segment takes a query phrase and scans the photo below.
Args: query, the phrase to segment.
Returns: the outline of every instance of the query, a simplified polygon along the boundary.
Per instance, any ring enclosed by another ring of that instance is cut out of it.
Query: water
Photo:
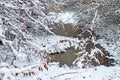
[[[90,22],[88,21],[92,19],[90,18],[91,19],[87,18],[89,19],[85,21],[83,20],[82,22],[86,23],[84,24],[80,24],[79,22],[79,25],[75,26],[73,26],[69,24],[62,24],[64,25],[59,24],[55,23],[57,24],[52,25],[53,30],[52,30],[55,34],[59,35],[64,36],[72,37],[81,39],[81,37],[83,38],[87,38],[92,39],[90,38],[94,36],[97,37],[98,35],[93,34],[95,32],[90,31],[93,33],[91,34],[90,33],[86,31],[83,34],[82,32],[82,28],[86,26],[84,25],[88,24],[88,27],[91,21]],[[68,51],[63,53],[64,52],[62,52],[58,54],[53,54],[51,55],[52,61],[53,62],[60,62],[60,65],[68,64],[66,65],[71,66],[74,64],[72,64],[74,60],[79,56],[75,55],[75,54],[80,51],[76,50],[72,49],[74,48],[70,48],[66,50]],[[108,57],[112,56],[110,55],[109,54],[103,47],[102,48],[100,44],[94,45],[94,43],[92,42],[88,42],[86,48],[85,48],[87,52],[89,52],[90,53],[92,48],[96,47],[95,46],[100,49],[104,54],[104,56],[102,56],[98,54],[95,55],[96,58],[100,61],[100,65],[111,66],[114,61],[113,59],[109,59]],[[72,11],[76,10],[73,8],[77,8],[77,6],[72,6],[66,5],[68,6],[67,8],[63,6],[60,9],[61,12],[65,10],[66,11],[72,10]],[[78,4],[80,3],[88,5],[88,4],[92,3],[92,1],[86,0],[82,0],[79,2],[77,2],[77,0],[75,0],[75,3],[79,3]],[[98,64],[94,62],[92,62],[93,64],[91,65],[98,66]],[[77,36],[81,33],[82,33],[81,36]],[[89,14],[87,15],[85,16],[92,16]],[[84,8],[87,9],[87,7]],[[52,11],[55,12],[57,11]],[[80,8],[79,6],[78,8]],[[86,12],[85,14],[87,14]],[[100,31],[99,33],[101,33]],[[99,1],[98,2],[99,4]],[[104,1],[103,2],[104,4]]]
[[[63,65],[65,64],[69,66],[73,66],[72,62],[73,64],[73,62],[77,57],[76,53],[80,51],[78,50],[76,50],[72,48],[70,48],[65,51],[67,52],[57,53],[59,54],[54,54],[50,55],[52,59],[51,61],[54,62],[59,62],[61,67]]]
[[[52,59],[51,61],[54,62],[59,62],[61,67],[63,65],[65,64],[69,66],[73,66],[73,64],[72,64],[74,61],[78,56],[75,54],[77,53],[81,50],[75,50],[74,48],[70,48],[65,51],[67,52],[63,52],[50,55]],[[53,28],[53,30],[55,33],[55,34],[59,35],[72,37],[76,37],[80,39],[82,38],[80,37],[86,38],[90,38],[90,36],[94,36],[89,33],[90,32],[85,32],[81,35],[83,36],[78,36],[78,35],[80,32],[81,31],[80,28],[76,28],[78,29],[76,31],[75,28],[74,29],[71,25],[67,24],[63,26],[65,27],[64,28],[60,26],[57,26]],[[95,44],[91,41],[89,41],[86,43],[86,47],[85,50],[90,53],[91,51],[91,49],[95,48],[95,46],[101,50],[104,54],[104,56],[102,56],[99,54],[97,54],[95,55],[98,60],[100,61],[100,65],[111,66],[114,61],[113,59],[110,59],[105,56],[109,56],[109,57],[112,55],[108,55],[110,54],[106,51],[105,50],[103,47],[102,48],[100,44],[93,45]],[[89,62],[94,66],[98,66],[99,64],[94,61]]]

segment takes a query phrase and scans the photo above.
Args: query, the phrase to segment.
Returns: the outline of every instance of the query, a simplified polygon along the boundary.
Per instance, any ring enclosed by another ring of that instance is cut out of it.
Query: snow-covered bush
[[[9,76],[11,75],[13,76],[12,78],[10,77],[11,80],[14,80],[14,76],[13,74],[17,74],[14,69],[13,70],[11,73],[11,68],[14,68],[18,69],[18,68],[21,70],[20,73],[25,72],[23,71],[28,70],[28,71],[33,68],[31,67],[40,67],[47,68],[47,60],[49,59],[48,55],[45,50],[40,50],[40,48],[35,46],[30,43],[32,38],[33,39],[35,38],[32,36],[39,36],[39,34],[47,32],[52,33],[49,29],[47,25],[46,15],[43,13],[44,8],[41,2],[42,1],[36,0],[8,0],[3,0],[5,1],[0,1],[0,64],[2,65],[3,62],[8,64],[8,67],[2,66],[0,67],[0,77],[2,74],[3,80],[8,80],[9,78]],[[3,71],[4,72],[1,72],[5,67],[8,71],[8,73]],[[25,68],[29,66],[29,70]],[[39,29],[39,33],[38,31],[35,31]],[[20,69],[21,68],[25,69],[24,70]],[[31,74],[33,74],[32,72]],[[0,78],[1,80],[1,76]],[[18,71],[19,73],[19,70]]]

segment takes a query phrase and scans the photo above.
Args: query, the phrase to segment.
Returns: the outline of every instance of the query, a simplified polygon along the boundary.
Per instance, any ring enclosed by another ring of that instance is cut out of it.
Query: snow
[[[120,10],[117,10],[114,12],[119,13],[120,13]]]
[[[120,40],[119,39],[114,43],[108,44],[110,45],[106,44],[109,42],[103,39],[99,39],[98,42],[99,44],[100,42],[101,46],[103,46],[114,58],[116,62],[115,64],[118,65],[120,64],[120,53],[119,55],[120,51]]]
[[[76,25],[78,22],[78,17],[75,12],[71,12],[67,11],[69,12],[63,12],[59,13],[51,12],[48,14],[49,18],[49,20],[51,20],[56,23],[60,23],[69,24]]]
[[[86,80],[98,80],[96,79],[103,80],[111,80],[109,79],[114,80],[119,80],[120,76],[119,78],[120,72],[119,73],[120,68],[118,67],[109,67],[109,68],[104,66],[96,67],[97,68],[82,69],[71,69],[67,67],[59,67],[55,65],[56,66],[52,65],[54,66],[50,66],[49,70],[46,72],[50,74],[46,74],[52,79],[49,80],[66,80],[64,79],[73,80],[79,80],[77,79]]]
[[[83,69],[81,68],[82,64],[81,63],[77,63],[79,64],[78,67],[73,67],[71,68],[65,65],[61,67],[59,67],[59,63],[53,62],[48,64],[48,70],[47,70],[39,64],[35,64],[35,63],[29,66],[17,68],[17,69],[10,68],[4,67],[0,67],[0,76],[1,74],[5,74],[5,76],[3,78],[3,80],[8,80],[9,77],[10,79],[11,80],[41,80],[39,79],[46,80],[99,80],[119,80],[120,76],[120,67],[116,66],[110,67],[100,66],[91,68],[87,68]],[[61,50],[59,51],[64,51],[66,47],[67,48],[70,47],[70,43],[71,41],[71,46],[78,46],[78,44],[76,44],[80,42],[81,41],[76,38],[61,36],[55,35],[51,35],[53,36],[38,37],[32,40],[33,43],[31,44],[33,45],[40,48],[41,50],[45,50],[50,53],[52,53],[59,52],[58,50]],[[27,55],[23,55],[19,54],[17,56],[19,61],[23,60],[23,62],[26,56]],[[92,54],[93,52],[92,57],[96,51],[101,51],[97,48],[96,48],[91,51]],[[43,70],[44,71],[39,71],[37,67],[39,67],[40,65]],[[58,49],[57,51],[52,47],[55,47],[56,45]],[[3,64],[2,62],[1,66],[6,65],[8,66],[9,65],[5,63]],[[61,40],[66,42],[60,43],[59,43]],[[85,52],[84,50],[83,52],[79,52],[78,54]],[[16,63],[17,65],[21,65],[22,63],[21,64]],[[27,74],[25,77],[25,73]],[[19,73],[18,74],[18,75],[15,74]],[[55,46],[53,46],[54,44]],[[51,49],[51,52],[50,51]],[[35,73],[32,73],[33,72]]]
[[[100,39],[99,39],[95,42],[99,44],[104,48],[105,48],[105,50],[109,52],[111,56],[112,55],[113,56],[115,61],[115,65],[118,65],[119,67],[120,63],[120,53],[119,55],[120,51],[120,34],[119,36],[120,32],[120,28],[119,24],[105,23],[108,25],[106,27],[102,27],[102,25],[100,28],[96,28],[96,32],[95,33],[99,35],[100,35]]]
[[[27,64],[27,56],[24,52],[20,51],[19,52],[13,47],[14,42],[2,39],[2,40],[4,43],[9,45],[13,52],[12,51],[13,54],[11,55],[15,55],[16,59],[13,62],[14,66],[20,66],[16,68],[10,66],[10,64],[4,63],[4,61],[0,63],[0,80],[119,80],[120,78],[120,65],[119,67],[120,62],[120,54],[119,56],[120,50],[120,40],[118,40],[113,44],[106,45],[107,41],[103,39],[100,39],[96,42],[101,43],[102,46],[113,55],[115,60],[119,63],[118,65],[108,67],[104,66],[100,66],[89,68],[85,68],[83,69],[80,61],[78,61],[77,66],[71,67],[66,66],[68,65],[64,65],[61,67],[60,68],[59,63],[55,62],[50,63],[47,65],[45,62],[45,60],[36,60],[31,63]],[[26,41],[26,43],[30,45],[30,47],[36,48],[36,50],[40,50],[37,52],[41,51],[41,53],[45,51],[50,54],[55,54],[53,53],[59,52],[59,53],[66,50],[68,48],[73,47],[76,49],[82,47],[78,44],[82,41],[76,38],[63,36],[56,35],[52,35],[50,36],[46,36],[38,37],[32,36],[31,40]],[[48,19],[56,23],[70,24],[74,25],[78,23],[78,17],[75,12],[69,11],[65,11],[67,12],[62,12],[58,13],[52,12],[48,14]],[[48,32],[52,33],[48,27],[48,26],[33,18],[26,13],[30,19],[31,18],[35,23],[40,23]],[[2,0],[0,3],[7,7],[18,8],[18,7],[11,3],[13,1],[14,3],[14,0],[10,0],[12,1],[9,3],[10,2],[7,3]],[[91,57],[95,58],[94,56],[95,52],[99,51],[102,54],[100,55],[104,54],[99,49],[95,47],[95,49],[91,49]],[[3,36],[2,21],[0,18],[0,38]],[[95,14],[92,24],[93,24],[91,28],[94,28],[94,24],[95,24],[98,12],[97,10],[95,13]],[[86,52],[86,54],[82,56],[83,57],[76,59],[82,60],[88,53]],[[85,50],[79,52],[78,55],[84,53],[85,53]],[[81,44],[83,44],[83,47],[85,42],[86,44],[86,40],[83,40]],[[116,10],[115,12],[120,14],[120,10]],[[15,35],[17,35],[18,34],[13,31],[11,33]],[[33,56],[30,57],[33,61],[35,57]],[[30,50],[29,51],[28,53],[32,53],[34,51]],[[39,55],[44,55],[46,58],[46,55],[45,54],[41,54]],[[108,34],[110,38],[111,37],[112,38],[110,34]],[[26,8],[26,6],[23,6],[23,8]],[[33,54],[31,55],[35,55],[37,54]],[[2,57],[0,55],[0,57],[1,59]],[[120,25],[119,23],[118,26]],[[1,44],[0,46],[1,48]],[[48,70],[47,69],[48,66]]]
[[[0,18],[0,36],[4,36],[2,34],[2,20]]]
[[[40,50],[44,50],[48,52],[49,53],[54,53],[64,51],[66,51],[64,50],[70,47],[75,47],[73,48],[79,47],[78,42],[79,44],[80,40],[76,38],[64,37],[66,36],[51,35],[53,36],[49,36],[41,37],[33,39],[32,43],[33,42],[32,44],[36,46],[37,48],[38,46]]]
[[[7,69],[4,68],[3,70],[1,68],[0,71],[4,71],[1,73],[5,72],[3,73],[7,73],[6,74],[4,78],[6,78],[10,76],[11,78],[14,78],[14,75],[11,75],[16,73],[14,72],[18,72],[20,74],[17,76],[15,76],[15,80],[39,80],[38,78],[42,79],[43,80],[99,80],[97,79],[102,80],[119,80],[120,76],[119,77],[120,73],[120,67],[110,67],[100,66],[93,68],[84,69],[80,69],[75,67],[74,68],[70,68],[66,66],[59,67],[58,63],[51,63],[47,66],[49,67],[48,71],[44,69],[42,73],[42,71],[39,71],[36,69],[31,70],[27,71],[23,71],[25,72],[34,71],[35,73],[35,75],[27,76],[23,76],[23,74],[19,72],[23,72],[19,70]],[[8,79],[3,79],[6,80]],[[14,79],[10,79],[12,80]],[[13,74],[10,74],[11,73]]]

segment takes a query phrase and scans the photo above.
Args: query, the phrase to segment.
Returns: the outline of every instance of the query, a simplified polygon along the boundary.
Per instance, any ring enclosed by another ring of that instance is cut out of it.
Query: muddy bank
[[[54,26],[53,24],[53,29],[52,30],[55,34],[63,36],[74,37],[78,37],[78,34],[82,32],[82,29],[78,27],[73,27],[72,25],[68,24],[63,24],[65,25],[59,24],[55,24]]]
[[[94,33],[95,32],[89,29],[85,30],[84,31],[85,24],[81,24],[77,26],[73,26],[69,24],[59,25],[61,24],[54,24],[52,27],[52,31],[56,34],[58,35],[70,37],[77,38],[80,40],[82,39],[84,43],[85,40],[84,46],[85,45],[83,48],[84,51],[85,49],[85,52],[89,53],[87,54],[85,53],[77,55],[75,54],[79,52],[82,50],[76,50],[72,48],[67,49],[66,52],[59,53],[57,54],[53,54],[51,55],[52,61],[53,62],[60,62],[60,66],[65,64],[69,66],[73,66],[73,64],[72,64],[76,59],[76,58],[80,57],[79,58],[83,56],[85,54],[87,55],[83,57],[85,58],[82,60],[81,61],[82,64],[84,64],[84,67],[89,65],[96,66],[103,65],[108,66],[112,66],[114,61],[115,60],[108,58],[112,56],[99,44],[95,44],[92,39],[93,38],[97,40],[97,39],[99,36]],[[91,58],[90,55],[93,54],[92,51],[93,50],[97,48],[99,50],[95,52],[94,55],[95,58]],[[94,59],[96,58],[99,62],[99,63]],[[101,55],[102,54],[104,55]]]
[[[110,58],[108,58],[112,56],[99,44],[95,44],[92,39],[93,38],[97,40],[98,37],[99,39],[99,35],[97,35],[93,32],[95,31],[90,30],[90,29],[83,31],[84,30],[84,26],[86,25],[82,24],[78,25],[80,26],[73,26],[69,24],[64,24],[62,28],[60,24],[55,24],[53,27],[53,32],[58,35],[66,36],[70,37],[77,38],[80,40],[82,39],[84,43],[84,39],[85,40],[87,40],[86,43],[83,44],[86,45],[82,48],[86,51],[85,52],[89,53],[86,55],[88,56],[84,56],[84,60],[80,62],[83,62],[81,63],[86,65],[85,66],[89,65],[96,66],[103,65],[108,66],[112,66],[114,61],[114,60]],[[52,62],[60,62],[60,65],[67,64],[69,66],[74,66],[72,65],[73,61],[74,61],[77,59],[75,58],[81,57],[85,54],[87,53],[82,54],[78,55],[74,55],[77,53],[81,51],[82,50],[76,50],[72,48],[70,48],[64,53],[62,53],[51,55],[55,57],[53,58],[52,56]],[[94,53],[95,58],[99,61],[99,63],[93,58],[90,57],[90,56],[92,53],[93,55],[92,50],[96,49],[94,48],[100,49]],[[104,53],[103,54],[103,55],[100,54]]]

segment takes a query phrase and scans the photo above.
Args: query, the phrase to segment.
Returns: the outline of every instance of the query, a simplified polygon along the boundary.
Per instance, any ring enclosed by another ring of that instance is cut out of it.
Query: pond
[[[91,59],[88,64],[90,63],[91,64],[94,66],[104,65],[106,66],[110,66],[114,64],[111,64],[115,61],[114,60],[107,57],[109,57],[112,55],[108,55],[110,54],[106,51],[105,50],[100,44],[94,44],[91,39],[92,36],[96,37],[94,33],[91,31],[92,32],[88,31],[89,32],[85,31],[86,32],[82,33],[82,36],[78,36],[81,32],[81,28],[79,26],[75,28],[77,28],[76,30],[72,25],[66,24],[65,23],[64,28],[59,25],[55,25],[54,29],[53,27],[53,32],[58,35],[71,37],[76,38],[82,39],[81,38],[81,37],[85,39],[88,38],[91,40],[89,41],[88,42],[87,40],[85,49],[90,55],[91,53],[91,49],[94,49],[96,47],[102,51],[104,55],[102,57],[100,53],[99,55],[99,51],[97,54],[96,52],[94,56],[99,60],[100,64],[96,63],[93,59]],[[69,66],[74,66],[72,63],[75,61],[78,56],[79,55],[75,55],[79,52],[81,51],[79,50],[75,50],[74,48],[73,48],[66,49],[66,52],[57,53],[49,55],[51,56],[51,62],[59,62],[61,67],[63,65],[65,64]],[[91,34],[92,33],[94,34]],[[88,59],[90,60],[89,58]]]
[[[63,65],[65,64],[69,66],[73,66],[72,62],[73,64],[73,62],[77,57],[76,53],[80,52],[78,51],[80,50],[76,50],[72,48],[70,48],[65,51],[67,52],[58,53],[56,54],[52,54],[50,55],[52,59],[51,62],[59,62],[61,67]]]

